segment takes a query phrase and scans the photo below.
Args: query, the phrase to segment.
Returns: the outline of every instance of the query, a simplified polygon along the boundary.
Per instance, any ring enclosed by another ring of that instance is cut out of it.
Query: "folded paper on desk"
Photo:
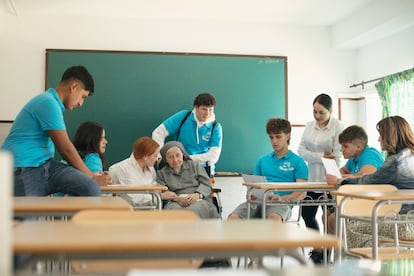
[[[267,182],[267,180],[264,176],[252,175],[246,174],[242,174],[243,182],[246,183],[262,183]],[[262,199],[264,194],[266,190],[262,189],[254,189],[256,188],[252,189],[251,194],[255,196],[259,199]]]
[[[328,174],[336,176],[338,178],[342,178],[339,168],[334,159],[322,158],[321,158],[325,168],[326,172],[326,174]]]

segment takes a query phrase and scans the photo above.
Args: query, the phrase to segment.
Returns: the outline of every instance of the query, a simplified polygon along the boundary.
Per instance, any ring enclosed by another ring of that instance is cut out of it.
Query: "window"
[[[389,76],[384,78],[374,86],[376,87],[381,100],[383,110],[382,115],[383,118],[390,116],[397,115],[404,117],[414,128],[414,68],[406,71]]]

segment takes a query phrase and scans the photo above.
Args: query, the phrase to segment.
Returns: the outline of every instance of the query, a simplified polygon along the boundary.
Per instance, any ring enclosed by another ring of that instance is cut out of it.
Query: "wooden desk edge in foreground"
[[[59,254],[86,253],[105,254],[105,252],[112,252],[116,255],[128,252],[134,252],[141,256],[155,255],[159,254],[165,256],[173,252],[191,256],[193,252],[209,254],[220,253],[238,254],[255,253],[262,251],[265,255],[277,249],[291,249],[301,247],[340,247],[340,240],[332,235],[320,235],[317,231],[300,228],[292,224],[281,224],[268,220],[232,221],[208,220],[199,220],[197,221],[149,221],[141,222],[135,221],[127,224],[89,225],[81,225],[66,221],[49,222],[45,221],[26,221],[15,227],[13,232],[15,237],[13,247],[15,253]]]

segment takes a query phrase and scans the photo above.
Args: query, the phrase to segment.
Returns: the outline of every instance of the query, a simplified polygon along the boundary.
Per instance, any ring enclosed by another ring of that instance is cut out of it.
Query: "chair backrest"
[[[353,199],[347,201],[344,206],[342,213],[349,216],[371,216],[374,205],[379,201],[371,200]],[[359,184],[355,185],[344,185],[339,187],[338,191],[346,192],[355,191],[393,191],[398,190],[395,186],[388,184],[372,184],[362,185]],[[393,205],[384,204],[379,210],[378,216],[391,216],[398,213],[401,208],[401,204],[391,204]],[[340,203],[343,197],[338,195],[336,198],[337,206]]]
[[[75,214],[72,218],[71,221],[75,223],[84,223],[113,224],[128,223],[139,220],[140,221],[147,221],[160,220],[164,221],[191,220],[195,220],[199,219],[198,215],[193,212],[186,210],[169,210],[155,211],[149,210],[135,211],[113,210],[85,210]]]

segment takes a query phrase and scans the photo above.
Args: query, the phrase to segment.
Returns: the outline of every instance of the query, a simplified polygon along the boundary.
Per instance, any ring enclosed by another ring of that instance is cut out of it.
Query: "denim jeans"
[[[55,160],[51,159],[44,164],[38,167],[23,167],[15,168],[14,173],[14,196],[45,196],[59,192],[74,196],[100,196],[101,194],[99,184],[93,179],[87,175],[71,166]]]

